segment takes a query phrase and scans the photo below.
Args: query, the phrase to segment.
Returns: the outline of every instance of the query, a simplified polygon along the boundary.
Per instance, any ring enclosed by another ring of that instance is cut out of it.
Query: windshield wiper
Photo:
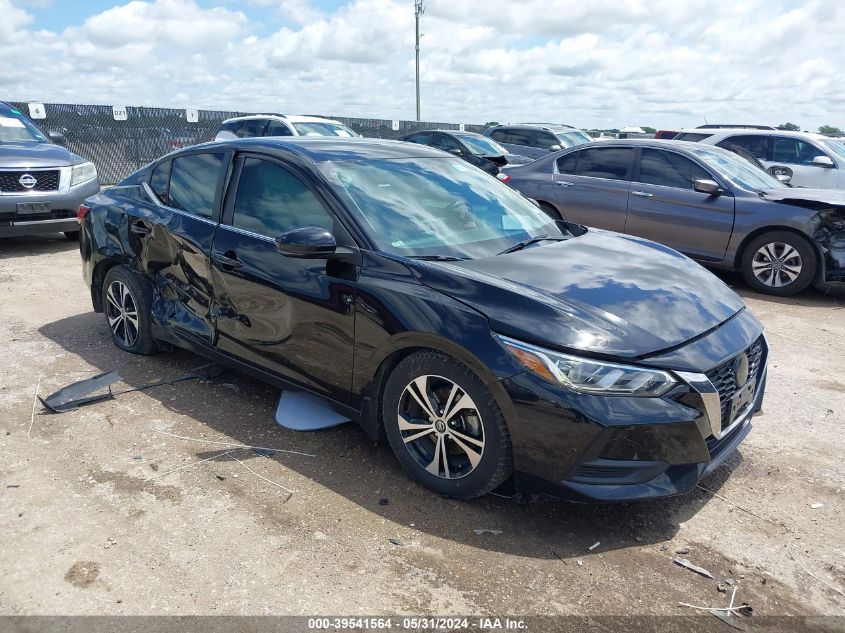
[[[409,256],[410,259],[414,259],[424,261],[464,261],[470,258],[464,257],[460,257],[448,255],[418,255],[416,256]]]
[[[498,253],[496,256],[510,253],[521,250],[532,244],[544,241],[564,241],[570,238],[567,236],[555,237],[551,237],[546,234],[534,237],[519,242]]]

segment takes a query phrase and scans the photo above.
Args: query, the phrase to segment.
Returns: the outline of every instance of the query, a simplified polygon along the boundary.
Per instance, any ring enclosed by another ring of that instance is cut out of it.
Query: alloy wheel
[[[474,471],[481,460],[484,451],[485,443],[483,423],[475,402],[459,385],[444,377],[424,374],[412,380],[404,389],[399,400],[397,420],[402,439],[407,449],[416,462],[429,473],[444,479],[458,479]]]
[[[755,253],[752,260],[752,272],[759,281],[766,286],[778,288],[786,286],[794,282],[801,273],[803,265],[802,259],[798,250],[789,244],[782,242],[772,242],[763,245]]]
[[[125,347],[131,347],[137,341],[139,330],[139,324],[136,304],[127,286],[120,281],[115,280],[108,287],[106,294],[106,314],[109,325],[116,339],[122,341]]]

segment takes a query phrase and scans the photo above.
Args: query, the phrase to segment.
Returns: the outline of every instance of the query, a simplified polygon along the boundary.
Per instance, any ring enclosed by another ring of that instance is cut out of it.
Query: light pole
[[[416,55],[416,120],[421,121],[420,108],[420,24],[420,18],[424,12],[423,0],[415,0],[416,43],[415,47]]]

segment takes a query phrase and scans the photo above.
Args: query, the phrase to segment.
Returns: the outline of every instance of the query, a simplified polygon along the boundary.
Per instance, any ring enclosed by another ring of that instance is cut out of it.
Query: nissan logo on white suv
[[[25,174],[20,177],[18,183],[22,186],[28,189],[32,189],[37,183],[37,179],[30,174]]]

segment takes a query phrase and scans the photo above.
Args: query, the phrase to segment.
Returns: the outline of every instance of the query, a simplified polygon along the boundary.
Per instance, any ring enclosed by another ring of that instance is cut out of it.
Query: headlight
[[[97,171],[95,165],[91,162],[87,162],[72,166],[70,188],[84,183],[94,179],[97,177]]]
[[[660,396],[677,383],[669,373],[659,370],[618,364],[577,357],[542,348],[501,336],[496,337],[518,362],[537,375],[551,382],[557,383],[576,392],[606,395],[647,396],[652,397]]]

